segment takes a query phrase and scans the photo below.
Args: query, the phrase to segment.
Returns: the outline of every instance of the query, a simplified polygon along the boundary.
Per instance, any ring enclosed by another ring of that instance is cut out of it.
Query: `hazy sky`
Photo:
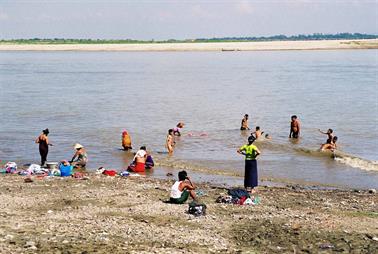
[[[38,1],[0,0],[0,39],[23,38],[91,38],[108,39],[112,38],[151,39],[166,39],[173,38],[177,39],[243,36],[256,36],[282,34],[290,35],[297,34],[351,32],[378,34],[378,0],[294,0],[290,1],[282,0],[263,0],[259,1],[253,0],[205,1],[165,0],[149,1],[137,0],[133,1],[97,0],[52,0]]]

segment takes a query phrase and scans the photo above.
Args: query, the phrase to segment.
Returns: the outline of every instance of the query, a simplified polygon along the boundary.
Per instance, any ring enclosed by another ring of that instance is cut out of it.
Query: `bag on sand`
[[[207,208],[205,204],[199,204],[193,201],[194,202],[189,203],[189,206],[188,213],[193,215],[197,217],[199,216],[206,215],[206,208]]]

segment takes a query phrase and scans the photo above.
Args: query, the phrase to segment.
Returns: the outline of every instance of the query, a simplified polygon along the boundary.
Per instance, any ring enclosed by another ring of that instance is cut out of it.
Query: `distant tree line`
[[[183,40],[179,40],[173,39],[156,41],[152,39],[153,40],[141,40],[125,39],[115,40],[93,39],[67,39],[63,38],[43,39],[39,38],[27,39],[22,39],[0,40],[0,43],[35,44],[124,44],[147,43],[184,43],[207,42],[232,42],[265,41],[282,41],[317,40],[345,40],[368,39],[377,39],[378,35],[355,33],[345,33],[329,34],[316,33],[309,35],[303,35],[305,34],[287,36],[285,35],[263,36],[261,37],[230,37],[208,38],[189,39]]]

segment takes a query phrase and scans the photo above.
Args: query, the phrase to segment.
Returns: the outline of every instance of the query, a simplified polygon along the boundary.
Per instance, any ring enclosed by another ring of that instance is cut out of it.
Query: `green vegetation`
[[[61,38],[47,39],[36,38],[30,39],[22,39],[0,40],[0,44],[137,44],[160,43],[176,43],[221,42],[242,42],[265,41],[288,41],[311,40],[346,40],[369,39],[377,39],[378,35],[355,33],[349,33],[327,34],[316,33],[311,35],[294,35],[290,36],[282,35],[278,35],[263,37],[233,37],[211,38],[204,38],[180,40],[173,39],[156,41],[154,40],[140,40],[126,39],[114,40],[92,39],[65,39]]]

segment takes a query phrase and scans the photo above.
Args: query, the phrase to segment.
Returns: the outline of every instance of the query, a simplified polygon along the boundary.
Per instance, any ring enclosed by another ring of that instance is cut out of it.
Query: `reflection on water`
[[[374,162],[378,160],[378,112],[376,75],[377,65],[377,50],[350,50],[344,51],[223,52],[0,52],[0,155],[2,160],[16,160],[26,162],[39,162],[38,146],[33,141],[42,129],[49,127],[51,141],[56,145],[50,149],[49,160],[70,159],[73,153],[72,145],[77,142],[86,146],[89,156],[89,167],[126,168],[133,155],[119,150],[122,130],[127,129],[132,136],[134,149],[144,145],[152,152],[161,168],[181,168],[206,173],[216,172],[224,176],[243,176],[244,160],[235,150],[244,143],[250,132],[239,132],[240,122],[245,113],[249,113],[251,130],[257,125],[272,136],[272,140],[257,143],[263,153],[259,160],[260,175],[302,181],[357,187],[376,187],[378,176]],[[318,128],[324,129],[333,128],[339,139],[340,148],[347,156],[337,161],[316,151],[326,138],[318,132]],[[174,127],[180,121],[185,122],[184,135],[178,140],[174,156],[169,158],[163,153],[167,130]],[[303,127],[301,140],[288,140],[290,117],[293,113],[298,115]],[[154,175],[161,175],[156,168]]]

